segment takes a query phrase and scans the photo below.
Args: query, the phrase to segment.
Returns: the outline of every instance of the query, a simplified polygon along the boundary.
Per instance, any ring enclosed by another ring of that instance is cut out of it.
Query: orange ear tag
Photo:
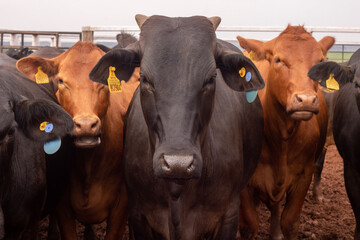
[[[46,125],[47,127],[48,122],[44,121],[46,122],[42,122],[40,125],[40,129],[41,131],[45,131]]]
[[[35,75],[35,80],[37,84],[42,84],[49,83],[49,79],[47,74],[43,72],[40,66],[38,67],[38,71]]]
[[[246,70],[243,66],[239,71],[239,73],[240,77],[244,77],[246,73]]]
[[[255,53],[251,50],[248,55],[248,56],[251,61],[255,61],[254,60]]]
[[[335,74],[330,74],[329,80],[328,78],[326,81],[326,87],[331,90],[339,90],[339,85],[337,81],[335,80],[334,75]]]
[[[109,91],[112,93],[113,92],[122,92],[122,89],[120,81],[116,76],[115,73],[116,68],[111,66],[109,68],[109,76],[107,80],[108,82]]]

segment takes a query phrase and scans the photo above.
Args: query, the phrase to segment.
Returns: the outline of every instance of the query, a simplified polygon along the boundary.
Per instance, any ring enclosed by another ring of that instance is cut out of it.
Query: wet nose
[[[95,135],[99,134],[100,128],[100,119],[96,116],[82,116],[84,117],[79,117],[73,118],[74,123],[75,127],[74,130],[76,135]]]
[[[300,108],[305,107],[318,108],[318,99],[317,95],[307,94],[295,94],[294,98],[294,102],[293,103],[295,106]]]
[[[194,161],[194,156],[192,155],[163,155],[162,164],[162,169],[164,176],[168,178],[181,179],[189,179],[193,177],[193,174],[195,170]]]

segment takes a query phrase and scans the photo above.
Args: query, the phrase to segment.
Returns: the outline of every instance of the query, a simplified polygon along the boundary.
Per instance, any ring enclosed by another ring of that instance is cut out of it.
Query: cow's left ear
[[[318,42],[320,45],[324,55],[326,56],[328,51],[333,45],[335,42],[335,38],[330,36],[326,36],[324,37]]]
[[[58,68],[54,60],[35,56],[31,56],[33,57],[26,57],[21,59],[17,61],[16,65],[17,69],[30,79],[38,83],[49,83],[49,78],[55,76],[58,72]]]
[[[220,50],[216,60],[217,67],[220,69],[224,79],[228,86],[234,90],[239,91],[251,91],[258,90],[264,88],[265,84],[261,75],[256,67],[250,59],[246,57],[242,54],[227,50]]]
[[[341,65],[335,62],[323,62],[315,65],[310,68],[308,75],[312,80],[316,81],[320,81],[320,85],[331,90],[337,90],[345,84],[353,81],[354,77],[355,70],[351,67]]]
[[[13,108],[15,117],[15,121],[17,122],[18,126],[25,134],[29,138],[40,142],[44,142],[62,137],[71,132],[73,128],[74,124],[71,116],[59,105],[53,102],[48,100],[42,99],[33,100],[21,99],[15,103]]]

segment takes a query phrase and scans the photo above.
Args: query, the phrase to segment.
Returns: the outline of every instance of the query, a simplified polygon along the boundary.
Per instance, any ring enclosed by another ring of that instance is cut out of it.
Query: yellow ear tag
[[[329,80],[328,78],[326,81],[326,87],[331,90],[339,90],[339,85],[337,81],[335,80],[334,75],[335,74],[330,74]]]
[[[240,77],[244,77],[246,73],[246,70],[243,66],[239,71],[239,73]]]
[[[122,92],[121,84],[119,79],[116,77],[115,72],[116,68],[111,66],[109,68],[109,76],[107,80],[108,82],[109,91],[112,92]]]
[[[248,55],[248,56],[251,61],[255,61],[254,60],[255,53],[251,50]]]
[[[40,66],[38,67],[38,71],[35,75],[35,79],[37,84],[42,84],[49,83],[49,79],[47,74],[43,72]]]
[[[42,122],[40,125],[40,130],[43,131],[44,131],[48,123],[49,122],[44,121],[46,122]]]

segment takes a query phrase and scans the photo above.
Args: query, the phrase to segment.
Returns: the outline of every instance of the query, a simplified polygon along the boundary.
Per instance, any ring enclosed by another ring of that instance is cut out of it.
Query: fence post
[[[94,32],[92,31],[90,26],[85,26],[83,27],[82,28],[82,41],[86,41],[93,42],[94,38]]]
[[[10,46],[18,46],[19,44],[18,38],[17,34],[10,34]]]
[[[40,40],[39,35],[35,34],[33,34],[32,37],[32,46],[40,46]]]

